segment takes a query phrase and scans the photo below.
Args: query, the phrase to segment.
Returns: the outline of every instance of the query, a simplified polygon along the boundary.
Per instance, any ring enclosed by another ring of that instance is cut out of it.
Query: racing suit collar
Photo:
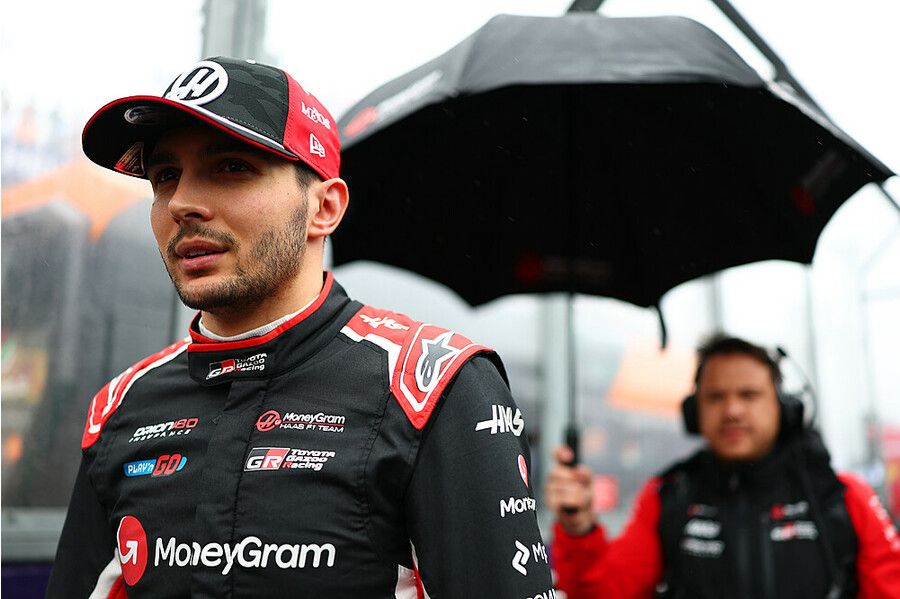
[[[219,342],[203,336],[199,330],[199,313],[194,319],[190,328],[191,342],[187,349],[189,373],[192,379],[203,385],[221,384],[238,379],[252,379],[269,378],[297,365],[319,350],[339,331],[345,321],[335,318],[351,302],[346,293],[330,272],[326,272],[323,288],[319,296],[309,306],[293,317],[264,335],[236,341]]]

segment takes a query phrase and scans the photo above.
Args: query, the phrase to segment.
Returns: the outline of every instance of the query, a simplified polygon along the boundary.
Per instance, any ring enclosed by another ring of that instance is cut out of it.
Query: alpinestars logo
[[[164,97],[171,100],[176,100],[186,104],[200,105],[205,104],[219,97],[226,89],[228,85],[228,75],[222,66],[212,61],[201,61],[189,70],[181,74],[172,85]]]
[[[422,339],[421,343],[422,349],[422,354],[417,361],[415,371],[416,384],[421,392],[425,393],[430,392],[438,383],[443,364],[460,353],[459,349],[448,344],[454,333],[448,331],[433,339]]]
[[[259,371],[265,370],[265,366],[267,355],[266,353],[262,353],[246,358],[238,358],[226,360],[219,362],[210,363],[209,368],[209,372],[206,378],[208,380],[216,377],[234,372]]]

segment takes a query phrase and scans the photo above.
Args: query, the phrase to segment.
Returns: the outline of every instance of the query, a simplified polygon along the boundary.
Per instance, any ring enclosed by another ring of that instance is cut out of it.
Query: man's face
[[[145,163],[154,196],[151,212],[151,224],[165,265],[181,299],[189,307],[203,311],[243,312],[256,309],[297,278],[305,249],[307,230],[307,195],[298,182],[294,163],[257,149],[211,127],[193,126],[173,130],[161,136]]]
[[[707,440],[712,453],[722,462],[731,463],[754,462],[759,460],[770,452],[778,435],[780,423],[780,407],[770,370],[766,364],[746,354],[712,355],[704,365],[697,387],[697,401],[700,432]]]

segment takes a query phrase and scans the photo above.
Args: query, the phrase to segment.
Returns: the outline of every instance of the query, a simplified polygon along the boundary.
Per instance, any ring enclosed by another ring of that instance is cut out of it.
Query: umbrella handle
[[[573,458],[566,465],[571,467],[579,463],[579,442],[580,432],[575,424],[569,424],[567,428],[565,436],[566,438],[566,445],[572,450]]]
[[[570,423],[567,428],[565,436],[566,438],[566,443],[572,451],[573,457],[566,465],[573,468],[579,461],[578,449],[579,443],[579,431],[574,423]],[[564,507],[560,509],[565,513],[573,514],[578,512],[578,508],[572,507]]]

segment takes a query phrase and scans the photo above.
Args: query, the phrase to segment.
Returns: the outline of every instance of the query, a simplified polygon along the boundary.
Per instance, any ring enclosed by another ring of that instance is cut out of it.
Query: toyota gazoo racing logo
[[[154,477],[164,476],[168,476],[183,469],[188,459],[180,454],[166,454],[155,459],[135,461],[124,464],[124,470],[126,477],[130,477],[146,475],[150,475]]]
[[[276,428],[300,430],[312,430],[323,432],[339,433],[343,432],[346,421],[346,417],[342,415],[328,414],[323,412],[309,413],[286,412],[283,417],[278,411],[270,410],[260,416],[255,427],[261,432],[267,432]]]
[[[770,533],[771,540],[775,542],[782,542],[796,539],[815,540],[818,536],[818,531],[814,522],[810,521],[796,521],[773,527]]]
[[[129,441],[129,443],[142,441],[155,438],[185,435],[189,434],[198,423],[198,418],[183,418],[140,427],[136,429]]]
[[[265,370],[266,353],[261,353],[247,358],[235,358],[209,364],[209,371],[206,378],[208,380],[226,374],[234,372],[261,371]]]
[[[176,537],[156,538],[152,547],[152,567],[189,568],[205,567],[219,569],[223,576],[228,575],[234,567],[251,568],[276,567],[282,569],[333,567],[336,560],[336,547],[330,543],[287,543],[281,544],[265,542],[257,536],[248,536],[235,543],[224,543],[212,542],[202,545],[196,541],[180,542]],[[124,579],[128,585],[133,586],[142,578],[150,562],[151,548],[145,531],[139,520],[133,516],[125,516],[120,522],[117,534],[118,554]]]
[[[251,449],[245,464],[245,471],[291,469],[309,469],[319,472],[330,458],[336,457],[336,452],[325,450],[316,450],[293,448],[260,447]]]
[[[201,61],[189,70],[184,72],[174,81],[164,97],[171,100],[176,100],[186,104],[203,105],[219,97],[227,88],[229,79],[227,73],[223,67],[214,61]]]

